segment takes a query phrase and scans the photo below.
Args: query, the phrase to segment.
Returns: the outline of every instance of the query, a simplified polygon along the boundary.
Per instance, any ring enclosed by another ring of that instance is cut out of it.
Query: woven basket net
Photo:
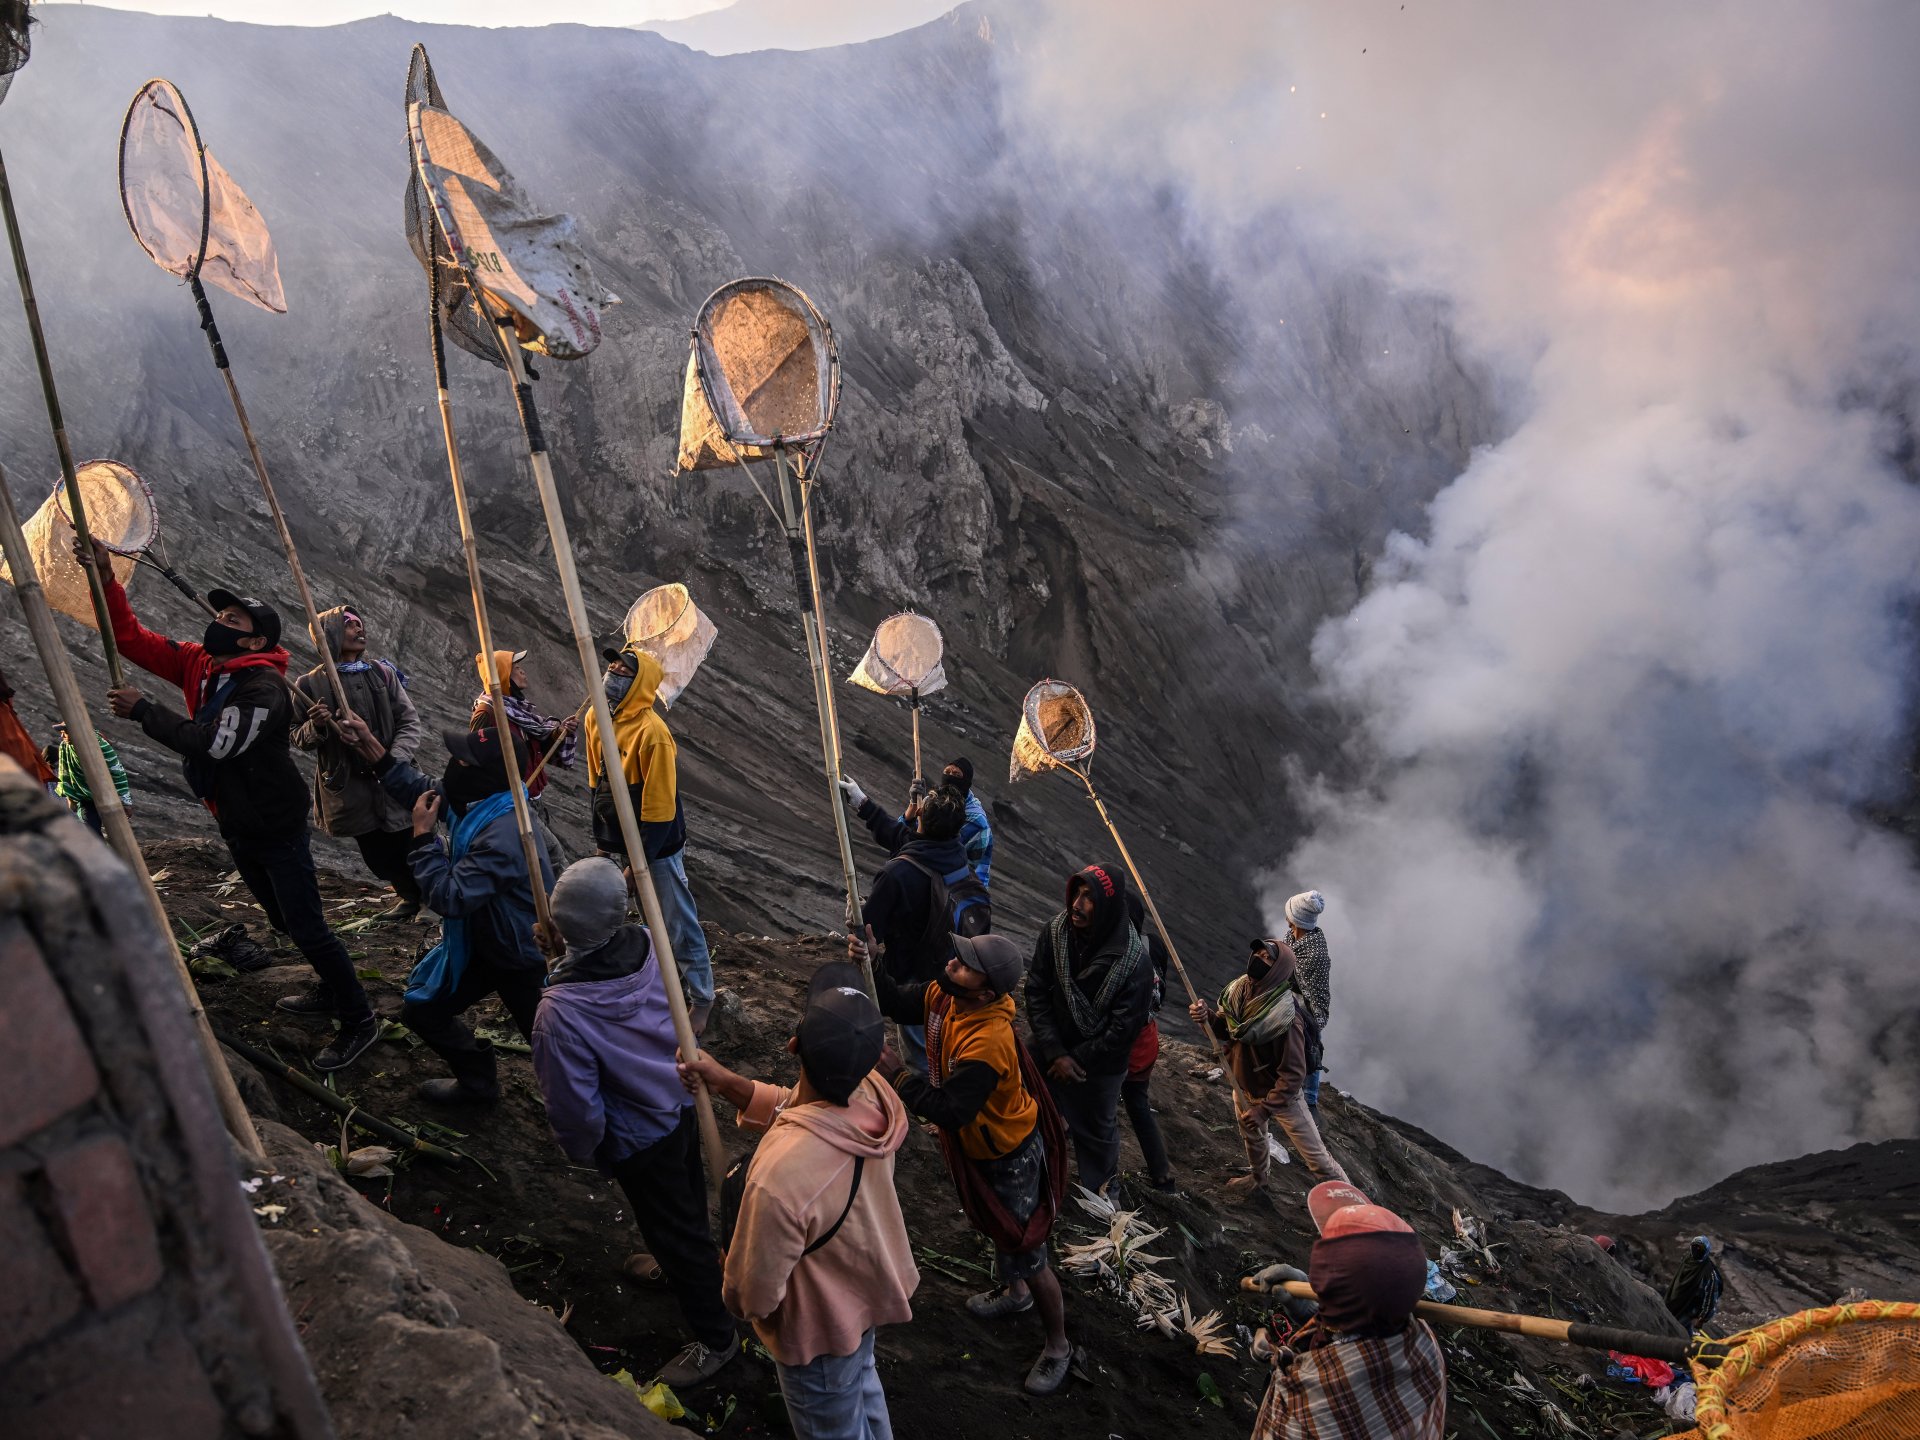
[[[158,529],[157,515],[149,488],[136,472],[113,460],[92,460],[78,466],[76,472],[91,534],[116,554],[111,570],[123,586],[128,584],[136,568],[136,557],[156,540]],[[64,483],[56,483],[53,491],[22,527],[33,566],[50,606],[91,629],[97,629],[85,571],[73,557],[70,545],[76,532],[68,517]],[[0,560],[0,579],[14,580],[9,568]]]
[[[1074,766],[1089,758],[1095,749],[1096,733],[1091,709],[1077,688],[1058,680],[1046,679],[1033,686],[1023,702],[1021,722],[1014,741],[1009,774],[1010,782],[1059,766]]]
[[[1727,1357],[1712,1369],[1696,1364],[1696,1427],[1677,1440],[1909,1440],[1920,1435],[1920,1304],[1867,1301],[1803,1312],[1748,1331],[1724,1343]]]
[[[852,683],[880,694],[892,696],[908,695],[917,690],[923,697],[943,689],[947,683],[942,663],[943,640],[937,624],[927,616],[903,612],[883,620],[859,665],[849,678]]]

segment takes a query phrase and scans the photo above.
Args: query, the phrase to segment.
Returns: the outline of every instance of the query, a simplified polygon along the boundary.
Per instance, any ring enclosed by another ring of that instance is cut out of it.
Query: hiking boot
[[[397,896],[394,901],[386,910],[380,912],[376,918],[393,923],[407,923],[416,919],[421,912],[421,901]]]
[[[1057,1357],[1049,1356],[1043,1351],[1030,1369],[1023,1383],[1023,1389],[1028,1393],[1040,1396],[1052,1395],[1064,1385],[1079,1352],[1071,1347],[1068,1353]]]
[[[280,997],[275,1003],[277,1010],[304,1017],[331,1017],[337,1013],[337,1004],[329,987],[316,981],[300,992]]]
[[[240,973],[251,973],[268,967],[273,962],[268,952],[249,937],[244,924],[233,923],[216,934],[201,941],[192,948],[191,955],[195,958],[210,958],[220,960]]]
[[[470,1084],[458,1078],[440,1078],[423,1082],[415,1090],[417,1098],[437,1104],[450,1105],[490,1105],[498,1102],[499,1096],[498,1083]]]
[[[991,1291],[971,1296],[966,1303],[966,1310],[976,1318],[989,1321],[1025,1312],[1033,1308],[1034,1300],[1030,1290],[1016,1297],[1009,1286],[1001,1286]]]
[[[658,1379],[676,1391],[706,1382],[741,1353],[739,1337],[731,1336],[725,1349],[715,1350],[696,1340],[689,1343],[659,1371]]]
[[[326,1072],[338,1071],[352,1064],[379,1038],[382,1026],[378,1017],[370,1014],[363,1020],[350,1026],[343,1023],[329,1044],[311,1060],[312,1067],[317,1071]]]

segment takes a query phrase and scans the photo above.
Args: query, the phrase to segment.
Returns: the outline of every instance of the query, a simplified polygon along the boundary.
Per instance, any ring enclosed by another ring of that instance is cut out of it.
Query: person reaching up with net
[[[1148,1018],[1154,977],[1146,943],[1129,919],[1123,873],[1113,865],[1094,863],[1068,878],[1065,906],[1039,934],[1025,980],[1027,1018],[1049,1088],[1072,1138],[1081,1186],[1115,1200],[1120,1145],[1117,1114],[1133,1042]]]
[[[1224,1042],[1226,1064],[1236,1084],[1235,1104],[1250,1174],[1227,1181],[1229,1191],[1244,1199],[1261,1193],[1272,1169],[1268,1124],[1275,1121],[1316,1180],[1346,1180],[1345,1171],[1327,1150],[1303,1097],[1307,1063],[1305,1007],[1295,985],[1297,962],[1293,949],[1275,937],[1253,939],[1245,972],[1224,987],[1217,1007],[1200,998],[1189,1006],[1190,1015]]]
[[[294,683],[309,703],[305,719],[293,732],[293,744],[316,753],[314,807],[321,829],[333,837],[354,839],[367,870],[391,887],[396,898],[384,916],[395,921],[412,921],[421,911],[421,893],[407,860],[414,843],[409,809],[388,795],[371,768],[334,730],[329,681],[324,667],[316,666]],[[401,672],[389,660],[369,658],[365,621],[350,605],[322,611],[318,617],[351,711],[366,720],[371,733],[396,760],[411,761],[422,738],[422,725]]]
[[[307,785],[289,750],[293,706],[278,612],[257,599],[216,588],[206,598],[215,612],[200,642],[174,640],[141,626],[111,568],[112,554],[96,539],[90,552],[76,536],[75,558],[98,569],[117,646],[126,661],[179,688],[187,706],[184,714],[144,695],[136,685],[124,684],[107,692],[113,714],[136,721],[148,737],[181,755],[188,786],[214,815],[236,869],[275,930],[289,936],[316,973],[312,989],[280,999],[278,1008],[302,1016],[333,1016],[336,1034],[310,1061],[317,1071],[339,1070],[354,1062],[378,1039],[379,1027],[345,945],[327,924],[310,847]]]

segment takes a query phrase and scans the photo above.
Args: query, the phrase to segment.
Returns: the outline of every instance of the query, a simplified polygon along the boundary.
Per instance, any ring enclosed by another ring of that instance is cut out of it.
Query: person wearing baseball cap
[[[527,698],[527,676],[522,664],[530,652],[499,649],[491,653],[491,667],[503,694],[510,732],[524,778],[533,775],[527,786],[530,800],[538,801],[554,768],[570,768],[577,762],[579,746],[579,716],[553,717],[542,714]],[[470,708],[469,729],[492,728],[495,724],[488,688],[488,659],[475,656],[483,686]]]
[[[1431,1328],[1414,1314],[1425,1286],[1426,1256],[1410,1224],[1345,1181],[1324,1181],[1308,1192],[1308,1209],[1318,1232],[1305,1277],[1289,1266],[1269,1266],[1253,1277],[1254,1288],[1278,1290],[1285,1280],[1309,1279],[1318,1302],[1288,1301],[1288,1314],[1303,1322],[1274,1355],[1274,1371],[1256,1419],[1252,1440],[1441,1440],[1445,1433],[1445,1358]]]
[[[542,840],[534,834],[540,874],[531,881],[514,814],[509,759],[496,729],[445,730],[441,737],[450,757],[444,773],[435,781],[407,760],[385,751],[360,715],[335,722],[344,740],[371,765],[389,797],[410,808],[413,845],[407,857],[426,907],[442,917],[442,939],[410,973],[400,1019],[450,1067],[453,1077],[427,1080],[416,1089],[422,1099],[445,1104],[493,1104],[499,1097],[496,1056],[491,1041],[474,1035],[461,1015],[489,995],[498,995],[523,1038],[531,1037],[547,966],[535,933],[534,882],[550,890],[554,875]],[[449,835],[443,842],[437,831],[444,807]]]
[[[338,1070],[356,1061],[378,1038],[379,1028],[346,947],[327,923],[310,848],[308,786],[289,749],[294,708],[278,613],[265,602],[221,588],[207,594],[213,615],[200,642],[175,640],[141,625],[112,569],[112,553],[96,539],[90,549],[75,535],[74,558],[99,574],[116,645],[126,661],[180,688],[185,713],[148,697],[132,682],[108,690],[112,713],[138,723],[147,736],[181,756],[187,785],[214,816],[236,870],[275,930],[291,938],[316,974],[312,988],[280,999],[280,1008],[296,1015],[334,1018],[336,1033],[310,1061],[317,1071]]]
[[[724,1266],[722,1296],[733,1315],[749,1321],[775,1363],[791,1429],[798,1440],[890,1435],[886,1399],[874,1361],[875,1327],[908,1321],[919,1276],[894,1187],[895,1155],[908,1133],[907,1111],[896,1091],[872,1072],[884,1049],[884,1022],[855,965],[835,961],[822,967],[809,984],[804,1010],[787,1048],[800,1060],[801,1079],[789,1089],[741,1077],[705,1053],[679,1067],[685,1082],[697,1076],[716,1094],[738,1107],[740,1125],[766,1131],[746,1170],[738,1216]]]
[[[1048,1238],[1066,1193],[1066,1130],[1038,1068],[1015,1031],[1015,992],[1025,977],[1024,958],[1011,940],[992,933],[976,937],[950,936],[954,953],[935,982],[924,984],[876,977],[883,1011],[900,1025],[925,1026],[929,1074],[908,1066],[888,1048],[877,1064],[913,1115],[937,1125],[943,1154],[970,1222],[995,1245],[997,1288],[968,1299],[967,1310],[978,1319],[993,1320],[1039,1308],[1047,1341],[1023,1382],[1029,1394],[1050,1395],[1065,1383],[1075,1355],[1066,1335],[1064,1296],[1049,1265]]]

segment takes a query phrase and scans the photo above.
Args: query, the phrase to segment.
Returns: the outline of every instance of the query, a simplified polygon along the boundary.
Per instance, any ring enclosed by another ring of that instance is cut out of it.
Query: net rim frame
[[[1792,1343],[1809,1335],[1853,1322],[1885,1320],[1920,1321],[1920,1303],[1866,1300],[1803,1311],[1753,1328],[1718,1344],[1727,1348],[1710,1371],[1695,1365],[1696,1398],[1695,1429],[1704,1440],[1733,1440],[1735,1429],[1727,1414],[1728,1392]]]
[[[933,618],[912,610],[903,610],[885,617],[875,628],[874,636],[869,646],[869,653],[914,694],[920,694],[920,685],[944,664],[944,633]],[[881,632],[889,625],[901,619],[911,619],[930,625],[939,644],[939,654],[919,682],[908,681],[907,675],[878,653]]]
[[[690,610],[700,613],[691,593],[690,587],[683,581],[667,581],[650,588],[639,596],[628,609],[628,618],[650,597],[663,591],[679,590],[682,603],[660,634],[667,633],[677,626]],[[624,640],[637,645],[643,643],[627,633],[623,633]]]
[[[163,77],[152,77],[137,89],[123,116],[117,158],[117,179],[123,214],[136,241],[153,262],[172,273],[141,234],[127,200],[126,169],[128,135],[133,118],[143,98],[157,86],[171,94],[198,162],[202,220],[199,244],[193,263],[183,278],[190,283],[196,281],[203,266],[210,237],[210,177],[205,146],[190,108],[178,86]]]
[[[138,560],[159,538],[159,523],[158,508],[152,487],[142,474],[129,464],[107,457],[98,457],[76,463],[74,469],[76,479],[89,468],[100,465],[110,466],[131,476],[147,503],[152,519],[151,533],[146,543],[136,548],[125,548],[94,536],[104,548],[121,557]],[[70,512],[64,476],[54,482],[49,498],[53,500],[57,512],[69,527],[77,530]]]
[[[1091,706],[1080,689],[1068,682],[1048,675],[1031,686],[1021,702],[1021,720],[1042,752],[1053,767],[1067,769],[1084,780],[1088,780],[1093,756],[1097,746],[1097,727]],[[1052,694],[1070,693],[1078,702],[1087,717],[1088,733],[1084,748],[1070,746],[1070,751],[1057,752],[1047,744],[1043,731],[1032,722],[1037,710],[1036,695],[1044,688],[1053,687]]]
[[[801,449],[824,441],[834,426],[841,390],[841,365],[831,324],[805,290],[773,274],[741,277],[716,288],[699,307],[689,335],[696,377],[708,408],[728,445],[739,451],[744,448],[783,450]],[[803,307],[801,316],[824,350],[828,380],[821,423],[813,429],[790,435],[763,436],[756,432],[735,434],[729,427],[717,400],[713,381],[707,367],[709,320],[723,302],[750,288],[772,288],[790,293]],[[741,456],[742,462],[758,457]]]
[[[468,259],[468,245],[453,224],[444,198],[426,175],[423,132],[418,118],[424,102],[409,99],[407,106],[409,145],[414,171],[425,194],[435,223],[453,261],[464,276],[484,317],[497,329],[506,324],[514,325],[517,345],[518,320],[525,318],[532,327],[531,317],[523,317],[517,308],[481,283]],[[473,133],[448,106],[439,105],[430,107],[449,117],[469,135]],[[493,314],[495,306],[505,312],[504,317]],[[424,52],[424,45],[416,43],[416,48]]]

